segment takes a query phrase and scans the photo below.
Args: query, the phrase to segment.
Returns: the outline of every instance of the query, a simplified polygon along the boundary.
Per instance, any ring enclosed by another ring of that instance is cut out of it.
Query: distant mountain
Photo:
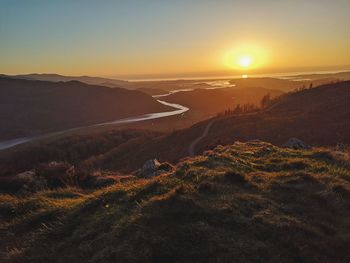
[[[272,78],[268,77],[264,77],[262,78],[244,78],[234,79],[230,80],[230,83],[236,85],[236,86],[241,88],[252,87],[258,87],[271,89],[275,89],[283,91],[290,91],[299,88],[303,87],[306,84],[310,84],[308,83],[295,81],[284,79]]]
[[[0,77],[5,77],[18,79],[35,80],[48,81],[57,82],[64,81],[62,82],[73,81],[79,81],[87,84],[98,85],[106,86],[111,87],[123,87],[125,88],[128,84],[128,82],[123,80],[119,80],[106,78],[97,77],[83,76],[66,76],[55,74],[39,74],[33,73],[35,74],[13,75],[14,76],[6,75],[0,75]]]
[[[303,74],[295,76],[293,76],[299,79],[305,79],[316,80],[330,78],[328,79],[341,80],[350,80],[350,71],[343,71],[345,72],[329,73],[323,73],[315,74],[317,73],[311,74]]]
[[[78,81],[58,82],[38,81],[8,78],[0,77],[0,139],[6,139],[20,137],[41,133],[45,131],[51,131],[104,122],[137,115],[162,111],[169,111],[169,108],[159,103],[149,95],[138,91],[133,91],[120,88],[110,88],[102,86],[90,85]]]
[[[350,72],[337,72],[339,73],[334,73],[306,74],[294,76],[286,77],[285,79],[279,78],[268,77],[246,78],[239,78],[230,80],[230,83],[242,88],[247,87],[259,87],[271,89],[276,89],[284,91],[290,91],[301,88],[306,87],[313,86],[313,87],[326,84],[342,81],[350,80]]]

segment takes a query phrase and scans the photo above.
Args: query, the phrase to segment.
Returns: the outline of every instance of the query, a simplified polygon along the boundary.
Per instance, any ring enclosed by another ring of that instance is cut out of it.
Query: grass
[[[0,196],[1,262],[282,262],[349,262],[348,245],[350,241],[350,176],[348,154],[327,149],[315,149],[304,151],[284,149],[262,142],[248,142],[219,147],[200,156],[184,159],[175,166],[173,171],[151,179],[141,179],[133,178],[96,191],[85,191],[74,188],[45,191],[24,197],[5,194]]]

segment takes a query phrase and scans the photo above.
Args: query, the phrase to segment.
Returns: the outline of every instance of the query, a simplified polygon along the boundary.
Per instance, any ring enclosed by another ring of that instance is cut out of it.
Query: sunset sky
[[[56,73],[68,75],[91,75],[123,77],[189,75],[204,76],[213,74],[258,73],[340,68],[350,66],[350,0],[217,0],[177,0],[102,1],[34,0],[0,0],[0,73],[8,74],[29,73]]]

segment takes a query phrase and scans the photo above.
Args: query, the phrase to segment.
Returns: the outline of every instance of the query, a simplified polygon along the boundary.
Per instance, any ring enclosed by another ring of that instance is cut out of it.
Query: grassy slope
[[[220,140],[222,144],[229,144],[236,140],[246,141],[253,139],[258,139],[271,142],[277,144],[282,144],[292,137],[296,137],[311,145],[324,146],[335,145],[339,143],[350,144],[350,85],[350,81],[325,85],[291,94],[283,98],[269,109],[255,115],[239,116],[233,116],[218,118],[212,128],[209,134],[205,139],[200,142],[201,146],[199,152],[207,145],[216,144],[215,140]]]
[[[263,142],[251,142],[219,147],[200,156],[185,159],[176,166],[174,172],[151,179],[132,179],[98,191],[86,193],[76,189],[41,192],[25,198],[7,195],[0,195],[1,235],[1,263],[6,259],[21,262],[249,262],[350,262],[347,246],[350,241],[350,179],[349,156],[343,153],[322,149],[303,151],[284,149]]]
[[[196,147],[196,152],[200,153],[217,145],[225,145],[232,144],[235,140],[244,141],[258,139],[280,145],[284,143],[291,137],[296,137],[313,146],[333,146],[339,143],[350,145],[350,81],[346,81],[317,87],[286,95],[270,108],[256,114],[220,116],[216,118],[207,135]],[[106,169],[122,169],[126,167],[130,170],[138,168],[145,161],[152,158],[157,158],[163,161],[175,162],[184,156],[188,155],[188,147],[192,141],[202,134],[210,119],[196,124],[189,128],[177,131],[148,141],[137,146],[131,145],[122,149],[113,149],[108,153],[98,156],[95,167],[102,167]]]
[[[235,108],[238,104],[242,105],[247,104],[253,104],[260,107],[261,100],[265,95],[270,94],[271,98],[274,98],[283,94],[283,92],[279,90],[257,87],[247,87],[245,88],[238,88],[206,89],[196,89],[192,91],[177,92],[166,97],[166,101],[183,105],[190,108],[191,110],[213,115],[226,110]]]

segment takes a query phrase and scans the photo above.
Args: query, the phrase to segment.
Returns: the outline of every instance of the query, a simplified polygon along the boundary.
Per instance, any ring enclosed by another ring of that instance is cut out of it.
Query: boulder
[[[157,159],[152,159],[147,161],[143,164],[143,165],[139,172],[139,174],[143,177],[152,177],[156,175],[157,175],[157,173],[158,169],[161,164]]]
[[[37,175],[35,172],[31,171],[27,171],[19,174],[17,174],[17,178],[23,179],[25,181],[24,182],[19,192],[21,194],[27,194],[34,193],[40,191],[41,191],[47,188],[47,183],[46,179],[42,177]]]
[[[173,166],[167,162],[163,162],[163,164],[162,162],[158,168],[158,170],[166,172],[169,172],[173,170]]]
[[[297,138],[291,138],[281,146],[288,148],[299,150],[300,149],[310,149],[310,146],[305,143],[301,140]]]
[[[34,171],[27,171],[20,173],[15,176],[20,180],[22,180],[27,183],[33,181],[34,181],[36,174]]]
[[[156,176],[161,174],[167,172],[171,171],[173,168],[173,166],[168,163],[164,162],[165,163],[161,163],[156,159],[152,159],[147,161],[143,164],[143,165],[141,169],[137,171],[136,175],[142,177],[148,178]]]

